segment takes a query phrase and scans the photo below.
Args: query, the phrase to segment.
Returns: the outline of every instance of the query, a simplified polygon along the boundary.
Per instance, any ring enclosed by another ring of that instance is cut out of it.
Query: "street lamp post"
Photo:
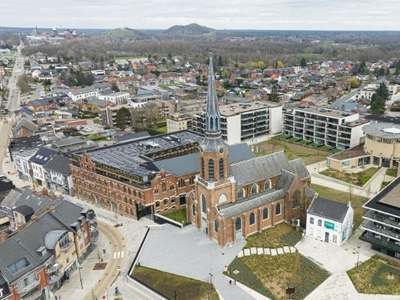
[[[356,254],[357,252],[357,261],[356,265],[358,268],[359,264],[359,256],[360,254],[357,250]]]
[[[176,290],[174,290],[174,294],[172,295],[174,298],[174,300],[177,300],[177,295],[178,295]]]
[[[210,277],[210,287],[212,290],[213,280],[212,277],[213,279],[213,274],[211,273],[209,273]]]
[[[78,262],[78,268],[79,278],[81,286],[82,290],[83,288],[83,281],[81,275],[81,270],[82,268],[80,264]]]

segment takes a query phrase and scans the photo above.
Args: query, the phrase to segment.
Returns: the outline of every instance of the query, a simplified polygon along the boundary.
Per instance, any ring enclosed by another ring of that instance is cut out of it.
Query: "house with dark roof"
[[[26,106],[35,112],[51,110],[52,109],[57,109],[57,102],[52,98],[42,98],[44,99],[40,99],[32,100],[26,103]]]
[[[94,242],[98,239],[97,218],[93,210],[85,208],[68,201],[53,202],[39,216],[31,205],[36,205],[29,200],[28,204],[18,205],[12,210],[25,217],[26,222],[20,227],[19,231],[0,244],[0,288],[8,294],[12,294],[10,299],[50,299],[50,294],[60,288],[94,248]]]
[[[22,118],[22,119],[17,120],[15,124],[12,129],[13,135],[15,137],[27,137],[32,136],[38,132],[39,130],[38,125],[36,124],[32,121],[26,118]]]
[[[366,203],[362,206],[368,211],[364,215],[361,227],[364,231],[360,237],[360,239],[371,244],[371,249],[378,251],[390,256],[400,259],[400,204],[399,200],[400,190],[400,175],[398,177]]]
[[[354,212],[350,202],[346,203],[336,201],[323,198],[316,196],[313,200],[307,212],[307,216],[306,235],[322,241],[341,246],[348,240],[352,233],[354,216]]]
[[[69,165],[71,160],[67,157],[62,155],[54,155],[47,163],[44,167],[45,179],[47,187],[49,190],[61,192],[61,193],[73,196],[74,194],[72,177],[70,167]]]
[[[59,152],[55,150],[47,147],[42,147],[29,159],[30,165],[32,178],[35,184],[39,186],[46,186],[45,181],[45,176],[44,167],[49,161],[52,157],[58,153]]]

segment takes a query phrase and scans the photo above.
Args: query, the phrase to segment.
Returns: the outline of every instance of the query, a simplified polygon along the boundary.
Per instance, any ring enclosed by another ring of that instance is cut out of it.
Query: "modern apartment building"
[[[301,105],[297,107],[285,108],[283,114],[283,133],[289,136],[338,149],[347,149],[358,145],[364,140],[364,133],[362,127],[369,122],[360,118],[359,113],[351,113],[318,107],[306,106]]]
[[[274,135],[282,132],[282,105],[257,101],[255,102],[239,103],[234,103],[226,105],[220,105],[219,109],[221,117],[221,131],[222,139],[230,145],[243,142],[250,143],[256,143],[266,140]],[[193,130],[202,134],[205,132],[205,112],[201,112],[193,115]]]
[[[362,206],[368,211],[363,215],[364,220],[361,226],[364,231],[360,238],[362,240],[370,243],[372,249],[400,259],[400,204],[398,200],[400,193],[400,177],[397,178],[365,204]]]

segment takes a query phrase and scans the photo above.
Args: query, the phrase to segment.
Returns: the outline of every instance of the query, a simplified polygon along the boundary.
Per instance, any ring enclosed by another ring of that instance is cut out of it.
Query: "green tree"
[[[126,127],[126,125],[131,123],[131,114],[127,107],[123,107],[119,109],[116,115],[116,127],[120,129],[122,131],[124,131]]]
[[[172,54],[170,53],[168,53],[168,59],[171,60],[172,60]]]
[[[348,83],[349,83],[352,89],[357,88],[360,86],[359,80],[355,77],[350,78],[348,79]]]
[[[390,96],[389,91],[385,83],[381,83],[376,91],[376,94],[382,98],[384,102],[388,101]]]
[[[120,90],[117,84],[114,82],[113,84],[112,82],[111,89],[115,92],[119,92]]]
[[[276,87],[277,86],[273,86],[271,92],[269,96],[269,100],[273,102],[278,102],[280,101],[278,91]]]
[[[284,68],[284,63],[283,65],[282,61],[277,61],[276,64],[276,68]]]
[[[223,63],[221,55],[219,55],[218,61],[218,65],[219,67],[223,66]]]
[[[230,76],[230,72],[228,70],[224,70],[223,72],[222,70],[221,76],[224,78],[229,78]]]
[[[306,57],[303,57],[300,62],[300,66],[303,68],[307,66],[307,62],[305,58]]]
[[[365,74],[367,73],[367,69],[365,61],[362,61],[359,66],[358,72],[361,74]]]
[[[374,114],[382,115],[385,111],[385,102],[383,98],[379,96],[375,93],[371,98],[371,105],[370,112]]]

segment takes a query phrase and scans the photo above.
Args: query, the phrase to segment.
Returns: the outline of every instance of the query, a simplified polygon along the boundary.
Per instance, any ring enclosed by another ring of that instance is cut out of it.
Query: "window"
[[[296,190],[293,196],[292,203],[292,207],[295,208],[300,206],[300,191],[297,190],[297,192]]]
[[[162,192],[166,192],[166,183],[162,183]]]
[[[183,194],[179,196],[179,205],[185,205],[186,203],[186,196],[187,195]]]
[[[201,177],[205,178],[204,177],[204,158],[201,158]]]
[[[318,222],[318,226],[322,226],[322,220],[319,219]]]
[[[163,205],[168,205],[168,199],[166,198],[164,199],[163,200]]]
[[[203,194],[201,197],[202,212],[205,213],[207,212],[207,207],[206,198]]]
[[[252,194],[256,194],[258,190],[258,189],[256,184],[253,184],[251,191]]]
[[[158,194],[158,192],[159,194],[158,189],[154,189],[154,194]]]
[[[172,205],[173,204],[175,203],[175,197],[171,197],[170,200]]]
[[[268,190],[271,189],[271,182],[268,178],[268,181],[267,179],[264,185],[264,190]]]
[[[219,179],[223,179],[224,177],[224,160],[225,159],[221,158],[219,160]]]
[[[196,209],[195,204],[192,204],[192,215],[195,216],[196,214]]]
[[[314,218],[312,217],[310,217],[310,224],[314,224]]]
[[[243,188],[240,188],[238,191],[238,199],[240,199],[244,197],[244,192]]]
[[[174,190],[175,189],[174,185],[170,185],[170,190]]]
[[[281,213],[281,205],[279,202],[276,206],[275,210],[276,208],[276,210],[275,214],[278,215],[282,214]]]
[[[263,211],[263,219],[265,220],[269,218],[269,212],[268,208],[264,208]]]
[[[195,176],[191,176],[193,177],[190,177],[189,182],[190,184],[194,184]]]
[[[214,162],[211,158],[209,161],[209,180],[214,180]]]
[[[214,222],[214,230],[217,234],[218,232],[218,228],[219,224],[217,219],[215,219]]]
[[[185,185],[185,180],[184,179],[180,179],[178,182],[178,187],[184,187]]]
[[[249,225],[251,225],[255,224],[255,215],[256,214],[252,213],[250,215],[249,221]]]
[[[160,201],[156,201],[156,207],[159,207],[160,205]]]

